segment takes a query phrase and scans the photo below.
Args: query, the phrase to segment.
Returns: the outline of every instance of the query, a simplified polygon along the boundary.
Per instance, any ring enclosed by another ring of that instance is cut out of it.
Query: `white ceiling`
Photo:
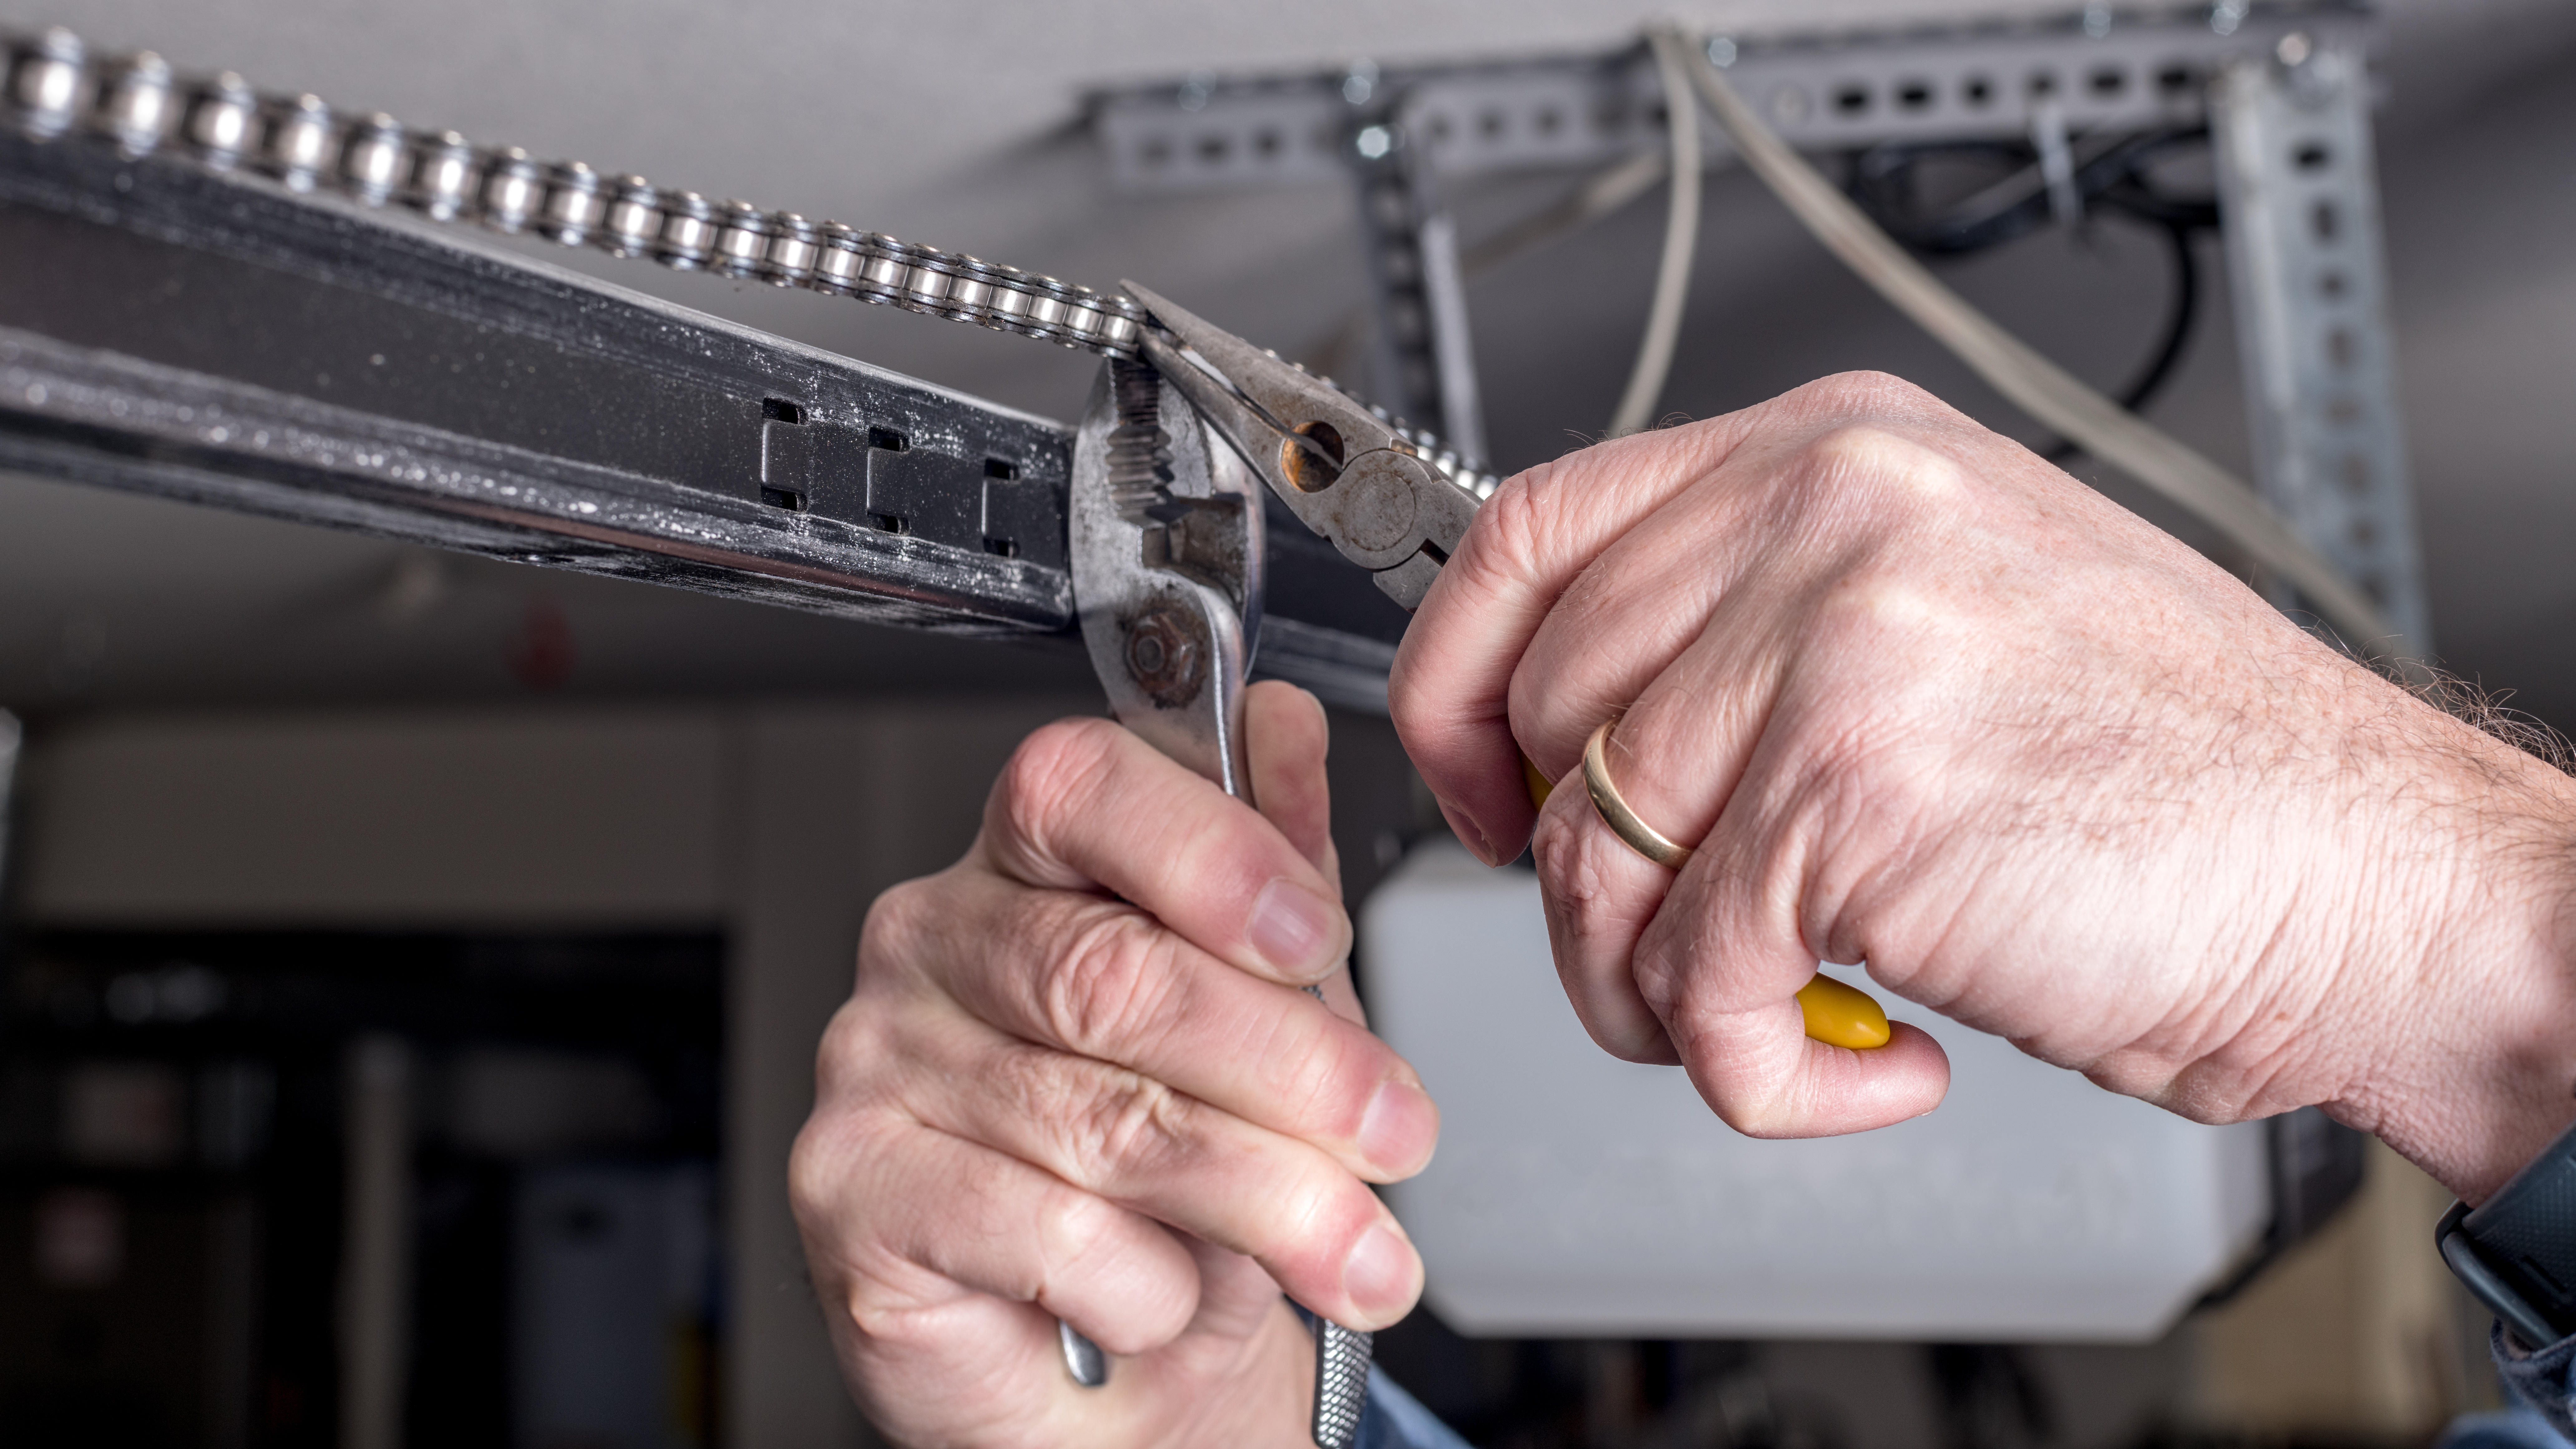
[[[1097,285],[1134,274],[1283,349],[1311,345],[1357,301],[1359,280],[1345,199],[1331,190],[1138,203],[1106,196],[1098,158],[1074,124],[1089,86],[1216,72],[1618,46],[1654,17],[1743,32],[2071,9],[2074,0],[1809,0],[1805,3],[1296,0],[1292,3],[804,0],[451,0],[436,6],[357,0],[0,0],[0,26],[66,23],[103,48],[155,47],[183,69],[238,68],[253,80],[675,184],[831,217]],[[538,600],[569,613],[584,651],[572,688],[618,694],[1078,681],[1079,663],[882,634],[753,608],[466,561],[429,569],[392,546],[17,480],[0,480],[0,703],[42,709],[168,700],[510,693],[509,642]],[[2576,675],[2548,647],[2576,602],[2560,560],[2576,547],[2576,502],[2554,420],[2576,404],[2576,217],[2560,143],[2576,127],[2576,5],[2563,0],[2398,0],[2385,8],[2383,136],[2391,247],[2439,627],[2454,657],[2576,711]],[[1718,177],[1671,407],[1706,415],[1840,366],[1897,369],[2004,427],[2019,420],[1827,263],[1742,177]],[[1498,418],[1497,461],[1523,465],[1600,426],[1635,338],[1661,208],[1648,204],[1475,290],[1480,359]],[[1074,355],[881,309],[549,251],[557,260],[783,333],[1058,417],[1077,409],[1091,366]],[[1971,262],[1959,282],[2031,339],[2106,382],[2125,373],[2153,325],[2163,279],[2152,250],[2109,237],[2084,246],[2044,237]],[[2189,369],[2156,416],[2223,459],[2243,455],[2225,313],[2214,303]],[[1567,274],[1616,279],[1582,296],[1530,296]]]

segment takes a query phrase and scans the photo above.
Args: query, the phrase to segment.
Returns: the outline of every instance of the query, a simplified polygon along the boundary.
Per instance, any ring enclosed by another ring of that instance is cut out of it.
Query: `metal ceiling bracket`
[[[2432,645],[2397,382],[2375,174],[2367,74],[2358,51],[2296,31],[2277,42],[2272,56],[2239,60],[2216,79],[2212,109],[2226,240],[2258,488],[2303,538],[2373,599],[2417,656],[2429,656]]]
[[[1856,32],[1719,38],[1729,75],[1786,142],[1805,151],[1835,151],[1890,142],[2029,138],[2039,109],[2054,105],[2073,134],[2194,124],[2205,116],[2207,79],[2235,58],[2269,54],[2292,33],[2358,55],[2370,20],[2367,9],[2352,3],[2091,12],[2062,18]],[[1653,61],[1641,45],[1614,52],[1466,63],[1366,67],[1364,96],[1399,96],[1415,152],[1443,184],[1503,173],[1602,168],[1666,145],[1653,113],[1662,96]],[[1090,102],[1113,188],[1136,197],[1346,180],[1356,156],[1347,145],[1355,68],[1258,77],[1196,77],[1180,85],[1127,87],[1095,93]],[[1714,166],[1733,159],[1721,131],[1709,126],[1704,151]]]
[[[1479,462],[1488,456],[1455,221],[1441,203],[1439,188],[1422,148],[1432,130],[1414,105],[1399,98],[1394,104],[1362,115],[1347,144],[1374,296],[1382,378],[1371,390],[1400,416],[1440,433],[1443,445]]]
[[[2417,656],[2431,645],[2395,377],[2371,147],[2368,7],[2341,0],[2222,4],[2127,12],[2098,4],[2052,19],[1848,32],[1714,37],[1709,54],[1784,141],[1815,153],[1907,142],[2032,141],[2041,150],[2059,220],[2077,219],[2068,140],[2207,124],[2213,127],[2259,489],[2309,543],[2374,599]],[[1132,87],[1095,94],[1091,104],[1113,187],[1139,197],[1357,178],[1381,332],[1393,343],[1394,374],[1379,391],[1428,414],[1474,374],[1463,345],[1444,355],[1435,325],[1454,315],[1450,336],[1467,337],[1464,305],[1444,309],[1439,282],[1436,196],[1484,176],[1607,169],[1662,150],[1658,81],[1643,47],[1616,52],[1236,78],[1197,76],[1181,87]],[[1702,148],[1712,166],[1734,160],[1724,133],[1710,125]],[[1350,124],[1362,101],[1376,108],[1378,136]]]

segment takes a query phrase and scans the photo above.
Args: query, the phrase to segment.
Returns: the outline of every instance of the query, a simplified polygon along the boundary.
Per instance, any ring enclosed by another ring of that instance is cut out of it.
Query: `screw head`
[[[1131,678],[1158,706],[1175,709],[1195,701],[1205,681],[1208,649],[1196,622],[1174,603],[1155,603],[1126,623],[1125,661]]]

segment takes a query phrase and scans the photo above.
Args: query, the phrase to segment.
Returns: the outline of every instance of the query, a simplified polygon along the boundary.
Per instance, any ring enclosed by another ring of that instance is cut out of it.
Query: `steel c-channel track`
[[[1075,642],[1065,539],[1070,428],[516,256],[472,233],[155,155],[132,159],[94,142],[0,134],[0,467],[528,562],[639,579],[913,629]],[[1277,529],[1263,667],[1347,706],[1383,708],[1384,674],[1405,617],[1319,541]]]

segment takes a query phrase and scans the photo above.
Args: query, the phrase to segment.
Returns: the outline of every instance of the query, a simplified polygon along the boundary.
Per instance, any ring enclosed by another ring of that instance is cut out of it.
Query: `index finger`
[[[1274,823],[1107,719],[1060,720],[1036,732],[1016,751],[990,795],[979,849],[996,872],[1026,884],[1054,890],[1107,890],[1139,907],[1202,950],[1265,980],[1300,986],[1325,979],[1343,963],[1353,934],[1336,887]]]
[[[1696,425],[1616,440],[1539,466],[1508,481],[1487,501],[1429,592],[1401,644],[1389,683],[1390,713],[1406,749],[1461,841],[1490,865],[1518,856],[1535,821],[1508,712],[1512,677],[1525,649],[1559,599],[1609,544],[1723,461],[1752,427],[1751,411]]]

